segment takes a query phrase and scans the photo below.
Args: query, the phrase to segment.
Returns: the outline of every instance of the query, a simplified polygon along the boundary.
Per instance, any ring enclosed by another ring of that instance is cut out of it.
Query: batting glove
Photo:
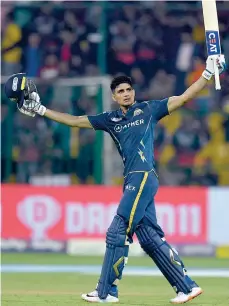
[[[202,74],[202,75],[205,79],[210,80],[211,78],[215,73],[214,65],[214,61],[216,61],[218,67],[219,73],[220,74],[224,71],[226,70],[225,56],[222,54],[220,55],[218,55],[217,58],[214,56],[209,56],[207,59],[206,64],[206,68]]]
[[[17,106],[19,111],[23,114],[28,116],[35,117],[35,113],[33,113],[25,109],[23,106],[20,108]]]
[[[38,93],[37,92],[33,92],[29,95],[29,99],[24,101],[23,105],[24,109],[32,113],[34,113],[38,114],[42,116],[44,116],[44,115],[46,111],[46,107],[41,104],[40,98]]]

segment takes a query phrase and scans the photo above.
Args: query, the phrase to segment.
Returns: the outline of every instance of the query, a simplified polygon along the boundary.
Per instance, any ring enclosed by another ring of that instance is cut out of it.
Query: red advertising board
[[[116,212],[117,206],[122,195],[122,189],[118,187],[90,186],[77,187],[73,186],[69,187],[35,187],[23,185],[2,185],[2,237],[7,238],[44,240],[42,239],[59,240],[66,240],[69,238],[105,238],[106,231],[112,219]],[[165,231],[167,239],[172,243],[206,243],[207,229],[207,189],[203,188],[185,188],[161,187],[156,197],[156,207],[159,223]]]

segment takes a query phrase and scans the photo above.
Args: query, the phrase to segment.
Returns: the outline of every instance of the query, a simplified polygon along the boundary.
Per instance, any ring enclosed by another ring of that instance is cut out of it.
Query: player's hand
[[[217,65],[219,70],[219,74],[223,73],[226,69],[227,68],[226,64],[225,57],[222,53],[221,56],[220,54],[216,60]]]
[[[46,107],[41,104],[40,97],[38,93],[37,92],[33,92],[29,95],[29,99],[24,101],[23,106],[25,110],[29,112],[38,114],[42,116],[45,114],[46,108]]]
[[[207,59],[206,64],[206,68],[203,73],[202,76],[208,80],[212,79],[211,78],[215,73],[214,61],[216,61],[217,67],[218,65],[219,74],[220,74],[227,69],[226,68],[225,56],[222,54],[216,57],[214,56],[209,56]]]
[[[22,106],[20,109],[18,106],[18,110],[23,114],[28,116],[35,117],[35,113],[32,112],[27,110]]]

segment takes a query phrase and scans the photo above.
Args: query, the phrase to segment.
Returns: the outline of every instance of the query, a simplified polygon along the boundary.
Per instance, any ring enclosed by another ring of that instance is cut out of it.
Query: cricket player
[[[150,256],[177,294],[170,302],[174,304],[181,304],[189,301],[201,294],[203,290],[187,274],[185,267],[176,250],[172,248],[166,240],[163,231],[157,222],[154,199],[158,189],[159,183],[154,163],[154,156],[152,152],[154,128],[158,121],[176,110],[195,97],[203,89],[214,74],[214,67],[212,58],[208,57],[205,69],[199,79],[193,84],[181,95],[159,100],[139,102],[135,100],[135,93],[131,79],[126,76],[119,76],[113,79],[110,86],[113,98],[118,104],[119,108],[115,111],[109,111],[93,116],[75,116],[51,110],[42,105],[34,83],[23,74],[16,74],[10,77],[5,86],[6,96],[17,103],[19,111],[26,115],[33,117],[37,114],[71,127],[86,128],[92,128],[96,130],[102,130],[110,134],[115,143],[124,164],[124,178],[123,195],[114,218],[106,234],[106,249],[101,274],[95,290],[81,297],[86,301],[96,303],[115,303],[119,301],[117,284],[121,278],[124,267],[127,262],[129,246],[133,241],[133,234],[135,233],[143,250]],[[225,61],[224,56],[220,55],[217,61],[220,74],[225,68]]]

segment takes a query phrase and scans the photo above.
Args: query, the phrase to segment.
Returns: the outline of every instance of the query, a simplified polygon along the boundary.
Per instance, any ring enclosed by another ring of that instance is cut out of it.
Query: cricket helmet
[[[5,93],[8,98],[12,101],[16,102],[17,103],[19,108],[21,108],[24,102],[24,100],[30,99],[30,96],[32,92],[37,92],[37,90],[36,86],[32,80],[27,78],[25,73],[18,73],[9,77],[9,78],[5,84]]]

